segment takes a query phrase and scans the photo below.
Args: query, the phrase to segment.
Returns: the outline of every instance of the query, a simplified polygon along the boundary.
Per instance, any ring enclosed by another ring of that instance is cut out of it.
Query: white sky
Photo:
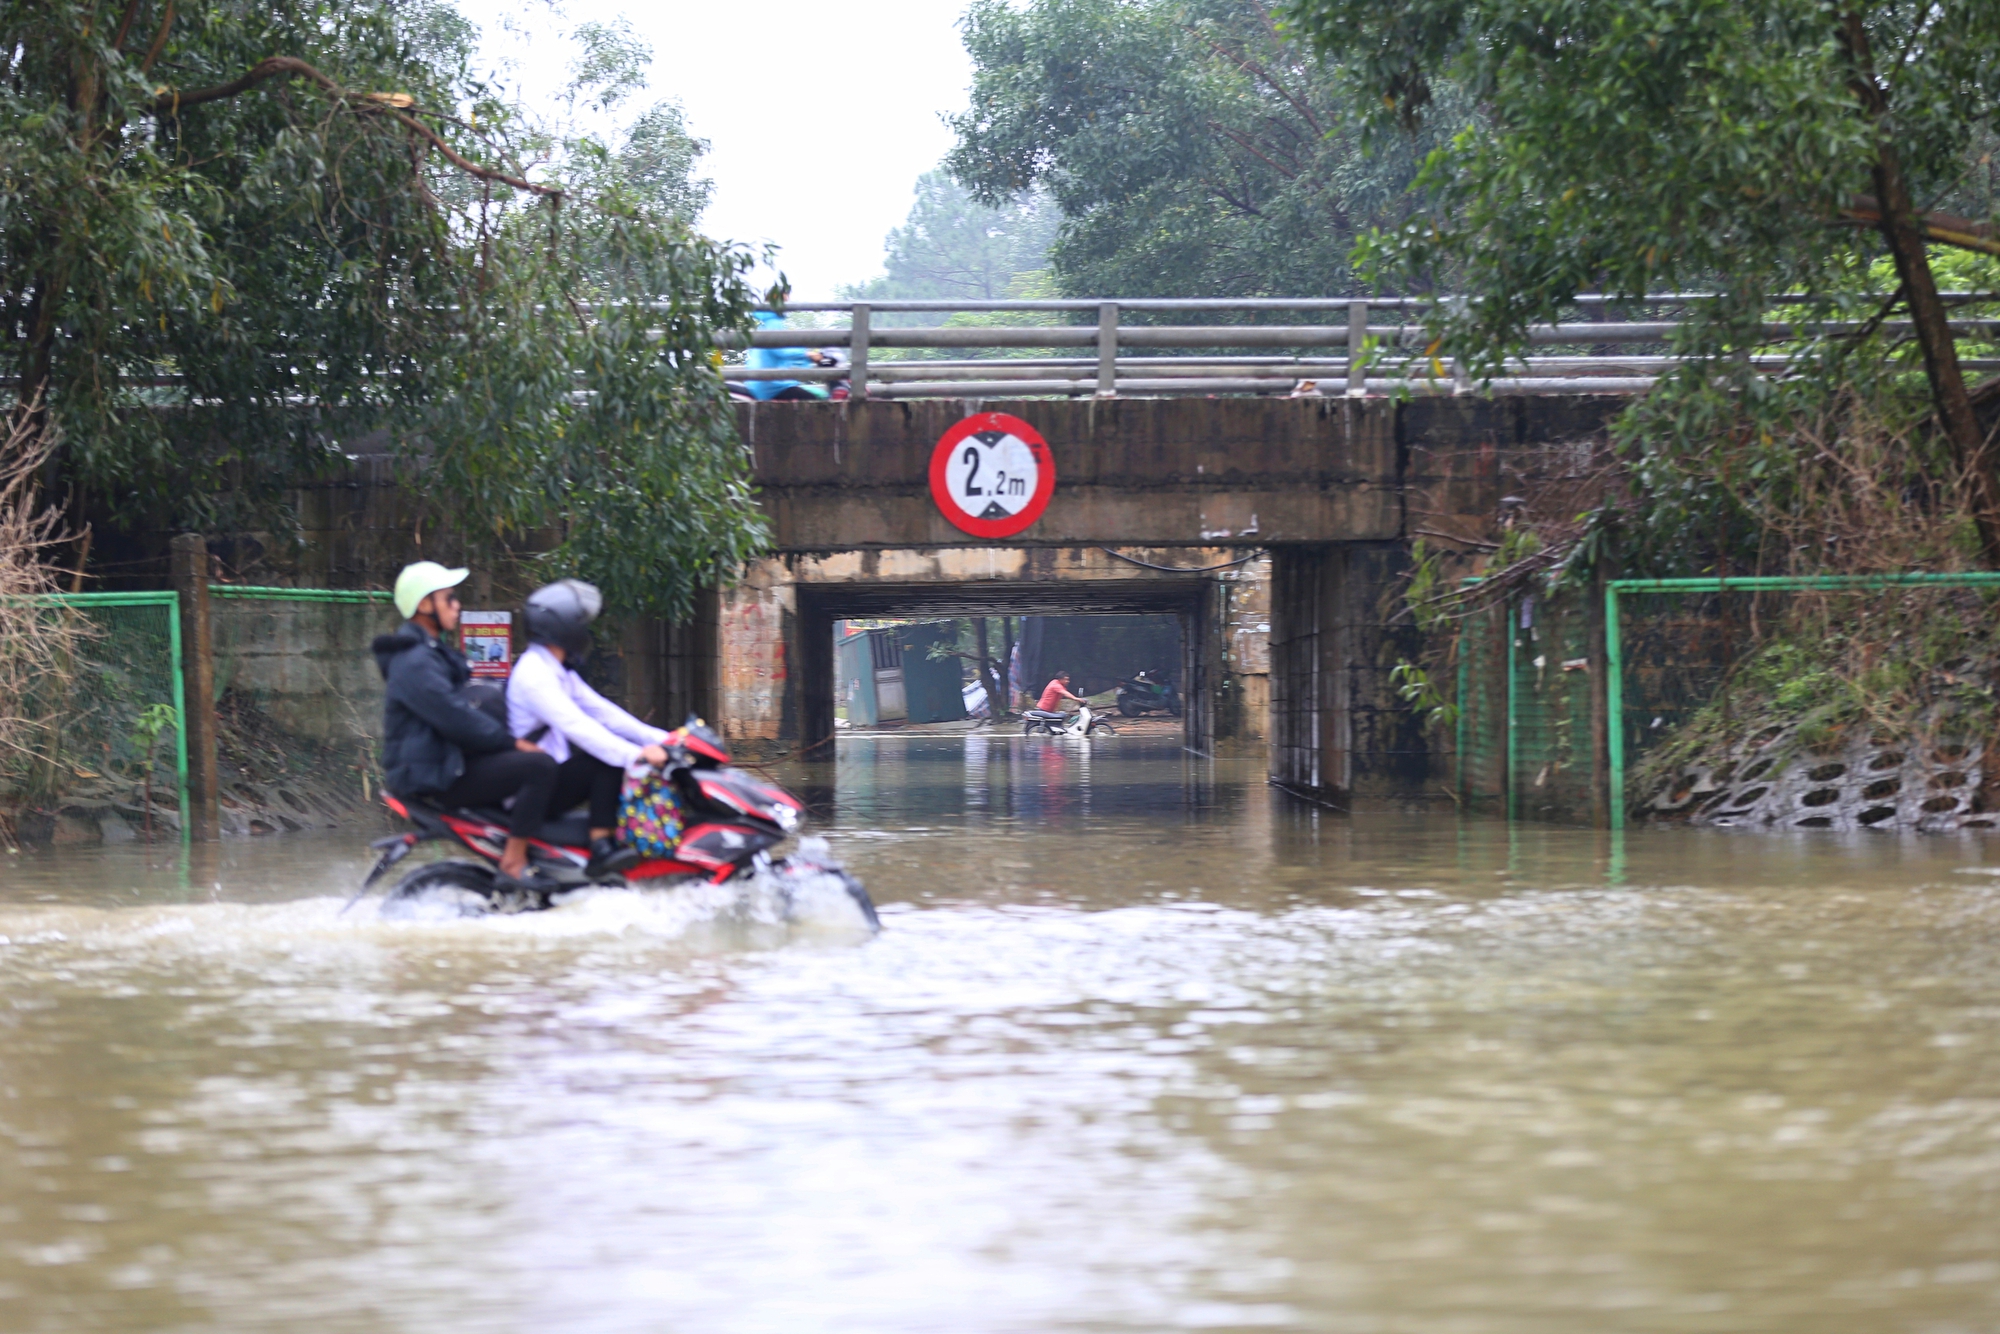
[[[752,243],[777,242],[797,300],[831,297],[837,284],[862,281],[880,272],[884,233],[905,220],[917,175],[935,166],[954,141],[940,114],[963,109],[971,71],[957,29],[961,0],[652,0],[460,0],[460,11],[484,29],[488,57],[511,63],[526,101],[548,98],[566,82],[575,50],[561,35],[581,22],[626,19],[654,48],[651,86],[619,109],[624,122],[655,100],[672,96],[684,103],[691,132],[712,143],[699,168],[716,186],[701,225],[711,235]],[[524,31],[511,36],[502,29],[510,16]]]

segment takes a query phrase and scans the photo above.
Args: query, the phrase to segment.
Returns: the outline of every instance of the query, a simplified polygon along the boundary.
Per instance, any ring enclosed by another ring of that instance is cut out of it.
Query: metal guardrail
[[[721,348],[805,348],[835,351],[846,364],[778,368],[722,367],[725,381],[849,382],[851,398],[1262,394],[1356,396],[1378,393],[1642,393],[1682,361],[1664,352],[1682,322],[1671,320],[1591,320],[1531,326],[1526,341],[1535,348],[1595,350],[1530,354],[1511,363],[1508,373],[1478,385],[1451,357],[1431,360],[1422,323],[1371,323],[1375,314],[1420,312],[1437,304],[1432,297],[1340,298],[1186,298],[1018,300],[905,300],[787,303],[784,313],[845,314],[847,327],[766,329],[716,339]],[[876,326],[876,315],[1010,314],[1040,317],[1095,314],[1094,324]],[[1124,322],[1124,316],[1178,313],[1249,316],[1340,312],[1344,322],[1310,324],[1224,323],[1181,325]],[[1573,300],[1581,308],[1684,307],[1713,298],[1711,293],[1669,293],[1633,299],[1586,295]],[[1771,345],[1865,327],[1852,321],[1772,321],[1762,328]],[[1087,351],[1083,356],[1013,356],[873,360],[874,350]],[[2000,342],[2000,319],[1960,318],[1949,326],[1958,337]],[[128,386],[172,387],[186,383],[178,373],[126,376]],[[2000,304],[2000,293],[1942,292],[1949,305]],[[1749,358],[1757,370],[1780,374],[1792,363],[1784,355]],[[2000,372],[1997,358],[1962,360],[1966,371]],[[1892,335],[1911,332],[1909,321],[1886,321],[1872,327]],[[1788,294],[1768,298],[1774,308],[1818,299]],[[1620,344],[1639,349],[1629,356],[1603,352]],[[0,388],[18,387],[18,378],[0,375]],[[1143,355],[1147,351],[1183,350],[1184,355]]]
[[[818,348],[845,355],[845,365],[766,368],[725,366],[727,381],[849,382],[851,398],[1268,394],[1364,396],[1373,393],[1516,394],[1643,391],[1680,362],[1673,355],[1530,355],[1515,362],[1511,373],[1477,386],[1456,360],[1427,358],[1428,332],[1418,323],[1371,323],[1374,313],[1416,311],[1434,304],[1431,298],[1247,298],[1111,300],[802,302],[786,305],[784,313],[846,314],[847,328],[767,328],[719,342],[727,348]],[[1532,347],[1597,349],[1620,344],[1657,347],[1671,343],[1679,321],[1590,321],[1532,326],[1527,337]],[[877,314],[1008,314],[1044,316],[1096,313],[1096,323],[879,327]],[[1122,322],[1126,313],[1258,314],[1344,312],[1343,323],[1176,325]],[[986,350],[1090,349],[1091,356],[873,360],[875,349]],[[1766,323],[1763,331],[1773,345],[1815,334],[1859,331],[1859,322]],[[1706,299],[1703,294],[1664,294],[1633,301],[1602,297],[1578,298],[1581,306],[1674,306]],[[2000,340],[2000,319],[1961,319],[1951,325],[1957,336]],[[1215,349],[1211,355],[1130,356],[1125,349]],[[1779,374],[1790,360],[1777,356],[1752,358],[1753,367]],[[1992,293],[1945,293],[1954,304],[1996,300]],[[1969,370],[2000,370],[2000,359],[1964,362]],[[1874,326],[1889,334],[1910,332],[1905,320]],[[1800,304],[1806,297],[1781,296],[1773,304]]]

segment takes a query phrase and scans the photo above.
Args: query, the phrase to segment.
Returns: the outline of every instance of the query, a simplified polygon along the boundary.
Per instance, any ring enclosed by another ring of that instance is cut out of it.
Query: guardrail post
[[[204,535],[180,534],[170,540],[171,579],[179,598],[183,691],[182,731],[187,751],[187,806],[185,836],[194,841],[214,841],[219,835],[217,740],[215,685],[209,591],[209,558]]]
[[[864,400],[869,396],[867,383],[870,335],[870,307],[866,304],[857,304],[852,308],[850,346],[850,399]]]
[[[1352,396],[1363,396],[1366,392],[1366,368],[1363,359],[1368,323],[1368,302],[1355,300],[1349,304],[1349,324],[1347,346],[1349,364],[1347,393]]]
[[[1100,397],[1114,396],[1116,392],[1116,367],[1119,306],[1115,303],[1107,302],[1100,305],[1097,344],[1098,360],[1096,393]]]

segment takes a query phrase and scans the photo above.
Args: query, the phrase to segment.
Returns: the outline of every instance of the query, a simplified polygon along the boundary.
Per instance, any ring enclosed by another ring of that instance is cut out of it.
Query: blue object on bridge
[[[754,369],[805,368],[814,364],[808,351],[803,348],[753,348],[746,352],[745,365]],[[742,385],[755,399],[768,402],[790,389],[804,389],[816,396],[824,396],[825,390],[819,386],[792,380],[749,380]],[[773,312],[760,311],[753,314],[761,328],[787,328],[786,318]]]

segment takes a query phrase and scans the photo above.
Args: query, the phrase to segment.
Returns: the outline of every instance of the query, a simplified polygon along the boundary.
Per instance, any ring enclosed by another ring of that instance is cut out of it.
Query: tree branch
[[[1215,121],[1209,121],[1209,127],[1216,132],[1230,139],[1246,151],[1257,157],[1288,181],[1296,178],[1298,173],[1285,168],[1257,148],[1253,142],[1244,136]]]
[[[1236,65],[1239,71],[1251,75],[1267,85],[1271,90],[1297,110],[1316,135],[1323,135],[1324,131],[1308,106],[1278,81],[1262,63],[1229,50],[1222,44],[1191,27],[1184,26],[1183,30],[1209,46],[1213,53]]]
[[[258,63],[236,80],[188,92],[170,91],[159,94],[154,103],[154,114],[161,117],[178,116],[183,108],[232,98],[274,77],[302,77],[357,112],[387,115],[433,146],[458,169],[479,179],[501,183],[545,197],[563,198],[564,190],[476,164],[454,150],[440,135],[412,115],[396,106],[388,94],[359,94],[344,88],[305,61],[290,57],[272,57]]]
[[[149,71],[163,50],[176,15],[175,0],[167,0],[159,27],[140,67],[142,73]]]
[[[1915,216],[1915,221],[1927,240],[1986,254],[2000,256],[2000,242],[1991,237],[1993,229],[1990,224],[1983,224],[1951,214],[1934,212]],[[1841,211],[1842,220],[1879,228],[1883,219],[1879,203],[1871,196],[1856,196],[1849,207]]]
[[[121,50],[138,12],[140,0],[129,0],[111,44],[113,50]]]

